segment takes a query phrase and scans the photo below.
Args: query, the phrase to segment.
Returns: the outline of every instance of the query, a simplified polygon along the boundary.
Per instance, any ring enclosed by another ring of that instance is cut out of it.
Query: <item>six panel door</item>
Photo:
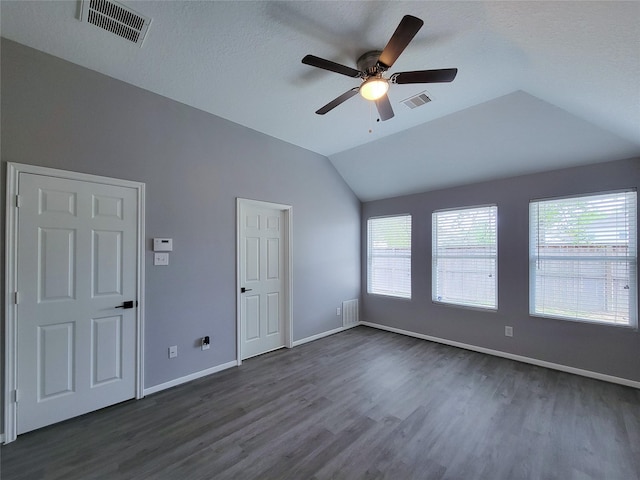
[[[284,309],[284,264],[283,225],[284,215],[281,210],[241,204],[240,219],[240,279],[241,287],[245,289],[240,295],[241,341],[242,359],[268,352],[285,346]]]
[[[18,212],[18,258],[17,279],[19,298],[17,321],[17,384],[19,395],[17,406],[17,434],[23,433],[135,397],[136,367],[136,324],[135,309],[118,308],[126,301],[137,299],[137,230],[138,220],[137,191],[131,188],[25,173],[20,173],[18,186],[22,202]]]

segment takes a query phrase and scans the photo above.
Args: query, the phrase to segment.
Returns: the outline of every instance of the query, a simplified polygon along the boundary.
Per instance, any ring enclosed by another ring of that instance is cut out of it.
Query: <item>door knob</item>
[[[249,291],[253,290],[248,288],[242,287],[241,287],[241,293],[244,293],[248,291]]]
[[[124,301],[122,305],[114,307],[117,308],[130,309],[134,307],[134,301]],[[137,306],[138,301],[135,301],[135,306]]]

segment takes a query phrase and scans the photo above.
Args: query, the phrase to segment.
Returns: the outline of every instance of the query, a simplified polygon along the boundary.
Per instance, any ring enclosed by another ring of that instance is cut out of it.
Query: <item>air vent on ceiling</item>
[[[121,4],[110,0],[82,0],[82,7],[81,20],[99,27],[141,46],[143,42],[151,22],[150,18],[144,16]]]
[[[403,103],[412,109],[418,107],[432,101],[424,92],[410,98],[409,99],[403,100],[402,104]]]

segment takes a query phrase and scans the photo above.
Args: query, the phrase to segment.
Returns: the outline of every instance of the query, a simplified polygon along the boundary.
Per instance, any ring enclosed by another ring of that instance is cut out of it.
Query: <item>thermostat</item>
[[[171,238],[153,238],[153,248],[154,252],[165,252],[173,250],[173,243]]]

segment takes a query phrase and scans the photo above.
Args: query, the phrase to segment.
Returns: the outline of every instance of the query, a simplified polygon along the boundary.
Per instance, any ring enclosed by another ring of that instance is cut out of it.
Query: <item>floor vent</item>
[[[424,92],[408,99],[407,99],[402,102],[410,108],[413,109],[420,106],[425,104],[431,102],[431,98],[429,98]]]
[[[113,33],[142,47],[143,42],[151,22],[151,19],[142,15],[119,3],[109,0],[82,0],[82,9],[81,20]]]
[[[359,320],[358,305],[358,299],[354,299],[352,300],[344,301],[342,304],[342,312],[343,326],[346,327],[352,326],[358,324]]]

